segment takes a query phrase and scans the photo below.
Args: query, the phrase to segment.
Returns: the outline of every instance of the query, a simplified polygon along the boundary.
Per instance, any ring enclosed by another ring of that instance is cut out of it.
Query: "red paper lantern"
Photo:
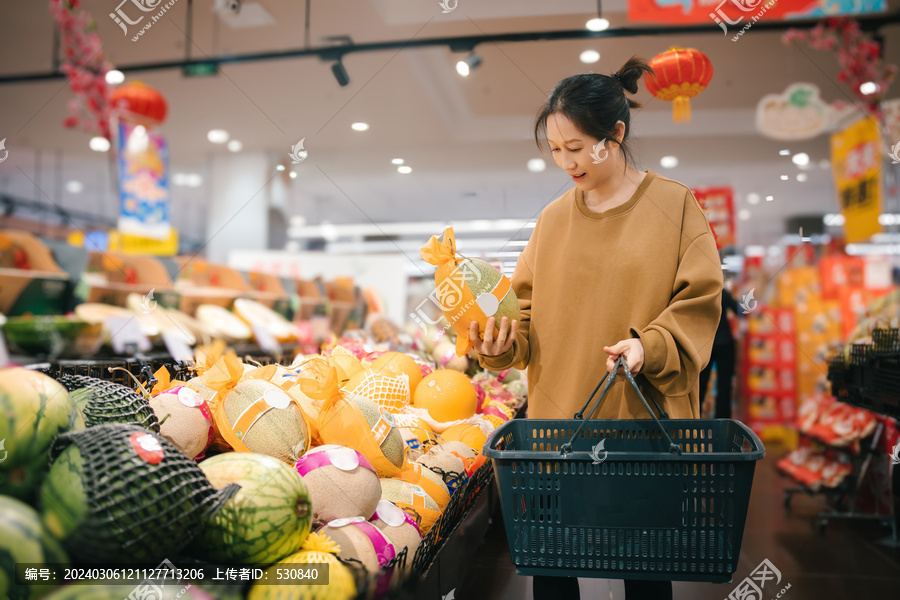
[[[674,122],[690,122],[690,99],[705,90],[713,74],[713,68],[710,60],[705,54],[695,49],[673,47],[668,51],[658,55],[649,62],[656,75],[645,74],[644,79],[647,90],[657,98],[674,103]]]
[[[143,124],[158,125],[164,121],[167,114],[167,103],[164,97],[155,89],[140,82],[134,82],[121,86],[113,91],[110,98],[113,108],[118,110],[123,118]]]

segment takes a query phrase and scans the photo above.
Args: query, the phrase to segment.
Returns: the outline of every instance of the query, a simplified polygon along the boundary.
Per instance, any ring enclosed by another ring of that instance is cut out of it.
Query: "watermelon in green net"
[[[235,484],[216,491],[196,464],[158,434],[134,425],[108,424],[60,435],[53,444],[50,452],[53,463],[41,489],[41,509],[44,522],[50,531],[61,539],[64,547],[84,561],[109,562],[154,562],[175,554],[197,534],[205,520],[215,515],[238,489]]]
[[[69,390],[83,417],[86,427],[110,423],[128,423],[138,425],[155,432],[159,432],[159,421],[146,398],[131,388],[118,383],[81,375],[66,374],[59,377],[59,381]]]

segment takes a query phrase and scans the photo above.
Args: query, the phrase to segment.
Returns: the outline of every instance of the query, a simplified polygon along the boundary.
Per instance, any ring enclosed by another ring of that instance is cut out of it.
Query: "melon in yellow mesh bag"
[[[269,381],[275,370],[274,365],[255,369],[246,379],[241,361],[235,355],[226,355],[202,376],[202,380],[220,396],[214,417],[218,431],[229,445],[238,452],[254,452],[269,455],[292,465],[309,449],[310,435],[305,415],[297,401],[281,388]]]
[[[406,447],[392,415],[367,398],[349,393],[342,388],[344,373],[329,360],[321,358],[309,361],[307,370],[302,373],[299,382],[302,392],[319,404],[319,412],[316,425],[322,443],[340,445],[355,449],[365,456],[373,466],[380,477],[391,477],[400,472],[406,457]]]
[[[453,229],[448,227],[441,242],[435,235],[420,250],[420,258],[437,267],[435,274],[436,289],[423,304],[429,300],[437,304],[446,319],[457,333],[456,355],[463,357],[472,347],[468,332],[470,323],[476,320],[479,324],[479,335],[483,338],[488,317],[495,317],[495,332],[499,332],[500,319],[506,315],[510,323],[520,319],[519,303],[512,289],[510,280],[492,265],[480,259],[463,257],[457,258]],[[417,314],[411,314],[415,320]],[[418,318],[420,325],[425,325]]]
[[[351,377],[344,386],[351,393],[363,396],[372,400],[388,412],[397,413],[410,403],[409,377],[405,374],[398,376],[385,375],[367,368]]]

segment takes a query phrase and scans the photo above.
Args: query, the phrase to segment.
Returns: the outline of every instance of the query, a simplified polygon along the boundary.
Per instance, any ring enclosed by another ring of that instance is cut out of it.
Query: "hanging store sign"
[[[120,206],[118,229],[122,234],[163,241],[172,240],[173,234],[170,219],[170,191],[168,149],[166,141],[159,133],[149,130],[144,125],[136,125],[123,120],[118,122],[117,157]]]
[[[839,208],[845,219],[845,235],[847,244],[864,241],[882,230],[878,220],[882,210],[883,189],[881,174],[881,138],[878,125],[872,118],[864,118],[831,136],[832,167]]]
[[[736,241],[735,234],[734,192],[732,187],[717,187],[709,188],[691,189],[700,204],[707,218],[715,236],[718,249],[734,246]]]
[[[827,0],[737,0],[628,0],[628,21],[634,23],[689,24],[716,23],[722,28],[727,36],[733,35],[755,17],[770,20],[800,19],[881,13],[887,10],[887,0],[863,0],[859,2],[835,2]]]

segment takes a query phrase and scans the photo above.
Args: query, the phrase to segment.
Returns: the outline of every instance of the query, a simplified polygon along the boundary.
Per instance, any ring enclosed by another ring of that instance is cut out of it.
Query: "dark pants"
[[[730,419],[732,414],[731,406],[732,396],[732,381],[735,370],[735,345],[733,341],[729,343],[714,344],[712,349],[709,363],[706,368],[701,371],[699,381],[700,385],[699,396],[701,406],[706,394],[713,364],[715,364],[717,371],[717,386],[715,410],[715,418],[723,418]]]
[[[577,577],[562,577],[534,576],[533,581],[533,600],[580,600],[580,594]],[[625,600],[672,600],[673,596],[671,581],[655,581],[625,580]]]

